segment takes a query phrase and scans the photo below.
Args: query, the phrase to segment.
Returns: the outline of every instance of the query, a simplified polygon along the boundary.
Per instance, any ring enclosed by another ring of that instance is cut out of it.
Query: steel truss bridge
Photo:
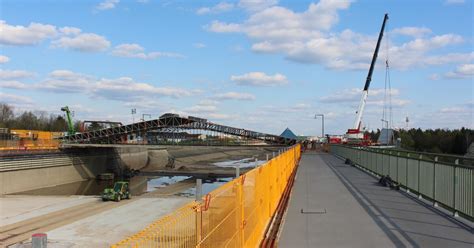
[[[144,134],[150,131],[176,132],[180,130],[204,130],[216,132],[223,134],[241,137],[244,138],[262,141],[269,144],[290,145],[296,143],[296,140],[275,135],[222,125],[210,122],[206,119],[189,116],[187,117],[180,116],[176,114],[167,113],[157,119],[139,122],[131,124],[92,131],[83,132],[65,136],[61,138],[64,141],[70,143],[122,143],[126,142],[128,134]]]

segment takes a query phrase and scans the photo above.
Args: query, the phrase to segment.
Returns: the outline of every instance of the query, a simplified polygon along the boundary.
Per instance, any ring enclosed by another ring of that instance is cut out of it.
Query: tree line
[[[61,131],[63,132],[67,130],[67,122],[62,115],[47,114],[46,112],[40,111],[30,112],[32,111],[25,111],[21,113],[15,113],[14,108],[9,105],[4,103],[0,103],[0,128],[19,129],[35,130],[52,131]]]
[[[394,133],[395,138],[401,138],[401,148],[421,152],[442,153],[463,155],[466,154],[470,144],[474,141],[474,130],[469,129],[462,127],[464,128],[451,130],[447,129],[431,129],[423,130],[419,128],[417,129],[413,128],[408,130],[395,130]],[[369,132],[370,137],[373,141],[377,140],[380,134],[380,130]]]

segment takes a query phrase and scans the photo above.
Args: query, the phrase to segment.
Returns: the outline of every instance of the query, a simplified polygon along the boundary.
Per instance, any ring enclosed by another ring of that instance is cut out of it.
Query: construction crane
[[[62,107],[61,110],[62,111],[66,112],[67,121],[68,125],[68,135],[74,135],[75,133],[75,131],[71,116],[71,113],[68,106],[64,106],[66,107]]]
[[[369,138],[365,136],[363,132],[361,132],[361,125],[363,113],[365,108],[366,102],[368,96],[368,92],[374,68],[377,58],[381,41],[382,39],[386,23],[388,19],[388,14],[385,13],[382,26],[379,34],[378,39],[369,70],[366,80],[359,106],[354,124],[352,129],[348,129],[347,133],[344,136],[344,142],[347,143],[358,144],[363,145],[371,142],[370,141]]]

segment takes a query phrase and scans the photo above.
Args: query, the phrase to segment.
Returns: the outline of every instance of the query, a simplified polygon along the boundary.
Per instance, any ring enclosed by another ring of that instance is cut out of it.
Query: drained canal
[[[26,191],[15,193],[15,195],[55,196],[70,196],[74,195],[95,196],[101,195],[105,188],[113,187],[115,181],[120,179],[112,180],[103,180],[93,179],[85,181],[63,184],[55,186]],[[190,176],[133,176],[129,181],[132,195],[137,196],[152,192],[175,185],[180,182],[193,180],[194,178]],[[209,171],[212,171],[212,169],[231,168],[251,169],[259,166],[266,162],[263,160],[256,160],[253,158],[244,158],[246,159],[234,160],[230,160],[221,162],[217,162],[210,165]],[[206,194],[220,186],[232,180],[232,177],[225,177],[221,178],[203,179],[202,193]],[[195,184],[178,192],[171,194],[173,195],[185,197],[194,197],[196,192]]]

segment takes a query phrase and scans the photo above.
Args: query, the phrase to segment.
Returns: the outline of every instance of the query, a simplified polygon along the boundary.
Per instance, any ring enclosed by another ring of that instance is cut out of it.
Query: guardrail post
[[[392,151],[389,151],[388,166],[389,167],[388,174],[389,176],[391,173],[391,161]]]
[[[421,160],[423,157],[423,155],[419,155],[418,166],[418,183],[417,181],[418,188],[417,186],[418,198],[421,199],[422,199],[422,196],[420,190],[420,172]]]
[[[435,156],[434,162],[435,161],[433,164],[433,205],[434,207],[438,207],[438,204],[436,200],[436,165],[438,161],[438,156]]]
[[[455,217],[459,217],[459,215],[456,209],[456,183],[457,185],[456,178],[456,172],[457,166],[454,166],[453,179],[453,210],[454,208],[453,215]],[[459,159],[456,159],[455,161],[455,165],[459,165]]]
[[[399,184],[399,176],[400,178],[399,171],[399,162],[400,152],[397,152],[396,164],[396,168],[397,180],[396,180]]]
[[[266,161],[269,161],[269,154],[266,154]]]
[[[409,171],[408,173],[409,169],[408,166],[409,162],[408,164],[410,157],[410,153],[407,153],[406,168],[406,185],[405,183],[407,193],[410,193],[410,190],[408,184],[408,175]]]
[[[239,178],[240,176],[240,164],[237,164],[236,167],[236,173],[235,178]]]

